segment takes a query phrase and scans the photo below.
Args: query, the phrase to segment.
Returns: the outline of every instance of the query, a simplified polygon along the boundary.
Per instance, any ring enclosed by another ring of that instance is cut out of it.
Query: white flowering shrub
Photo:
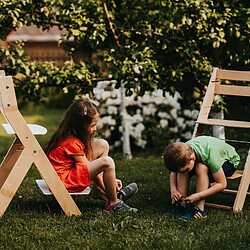
[[[167,144],[174,141],[185,141],[191,138],[192,133],[194,126],[194,121],[197,117],[199,111],[182,110],[179,102],[178,101],[181,97],[177,92],[175,96],[171,96],[167,93],[164,97],[162,90],[156,90],[151,93],[147,92],[144,96],[138,96],[135,94],[126,98],[127,121],[129,125],[131,145],[132,149],[145,148],[151,148],[157,151],[161,151],[165,146]],[[121,146],[122,129],[120,115],[121,94],[119,89],[115,89],[115,81],[103,81],[98,83],[97,88],[94,89],[94,101],[100,109],[101,116],[98,125],[98,130],[99,136],[109,141],[111,148],[117,148]]]

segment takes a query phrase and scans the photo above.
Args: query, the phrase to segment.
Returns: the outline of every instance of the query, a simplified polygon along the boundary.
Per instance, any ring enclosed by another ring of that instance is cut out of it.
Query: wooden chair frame
[[[204,134],[204,125],[220,126],[240,128],[250,128],[250,122],[242,121],[229,120],[219,119],[210,119],[209,116],[214,99],[214,95],[224,95],[239,96],[250,97],[250,86],[237,86],[231,85],[221,84],[221,80],[242,81],[250,81],[250,72],[243,71],[239,71],[223,70],[216,68],[214,68],[201,108],[194,130],[192,138]],[[235,212],[239,212],[242,210],[245,200],[247,194],[249,194],[248,190],[250,178],[250,151],[249,149],[244,169],[241,173],[237,170],[234,176],[241,177],[241,181],[238,190],[225,189],[224,192],[232,194],[236,194],[236,199],[235,199],[233,207],[225,206],[217,204],[206,204],[210,206],[231,209]]]
[[[33,162],[43,179],[44,179],[66,215],[82,215],[79,209],[61,181],[40,145],[31,131],[18,109],[15,93],[12,77],[10,76],[5,76],[5,71],[0,71],[0,110],[6,120],[11,126],[15,132],[16,138],[2,162],[0,168],[0,216],[4,216],[3,215],[12,199],[31,166]]]

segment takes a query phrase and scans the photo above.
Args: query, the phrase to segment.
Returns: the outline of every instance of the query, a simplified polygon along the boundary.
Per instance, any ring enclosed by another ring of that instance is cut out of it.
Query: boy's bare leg
[[[197,183],[196,192],[198,193],[202,191],[207,190],[209,186],[208,168],[205,164],[201,163],[199,163],[196,165],[196,169]],[[203,211],[204,211],[205,199],[204,199],[196,202],[196,205]]]
[[[178,173],[177,176],[177,188],[180,193],[185,197],[187,196],[189,184],[189,173],[187,172],[183,172],[185,173]],[[182,203],[181,201],[181,205],[185,207],[186,205],[184,200]]]

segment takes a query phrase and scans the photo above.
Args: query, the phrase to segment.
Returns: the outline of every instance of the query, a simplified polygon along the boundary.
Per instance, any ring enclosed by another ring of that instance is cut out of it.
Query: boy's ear
[[[190,157],[190,160],[194,160],[195,162],[196,158],[195,153],[193,152]]]

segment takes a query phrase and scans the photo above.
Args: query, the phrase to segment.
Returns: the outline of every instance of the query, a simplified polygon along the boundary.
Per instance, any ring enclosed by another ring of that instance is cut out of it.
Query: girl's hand
[[[193,194],[189,196],[184,199],[187,203],[194,203],[196,201],[200,200],[200,196],[199,193],[194,193],[196,194]]]
[[[121,189],[122,188],[122,184],[121,180],[117,179],[116,180],[116,189],[117,191]]]
[[[172,190],[171,193],[171,198],[173,202],[178,202],[176,201],[182,200],[183,195],[176,189],[177,190]]]

